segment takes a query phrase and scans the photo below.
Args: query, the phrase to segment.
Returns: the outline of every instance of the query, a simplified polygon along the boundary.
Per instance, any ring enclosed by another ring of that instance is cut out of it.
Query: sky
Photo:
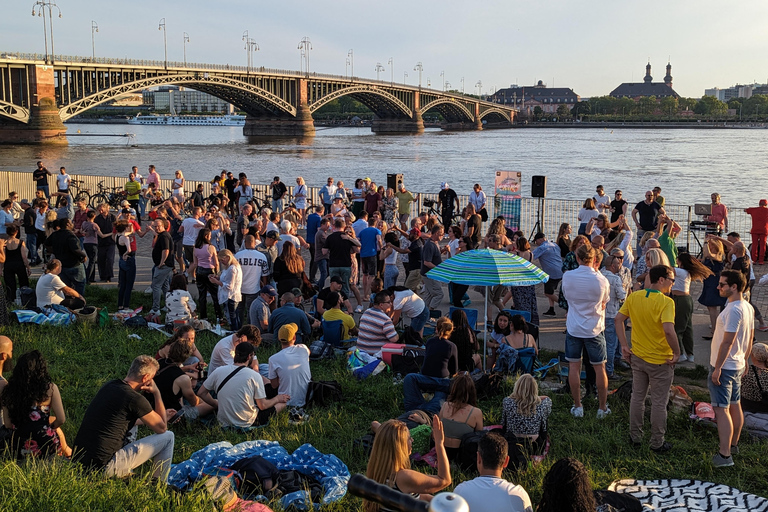
[[[465,92],[477,92],[476,84],[481,81],[483,94],[515,83],[525,87],[541,80],[550,87],[569,87],[582,97],[606,95],[622,82],[642,81],[649,58],[654,81],[662,82],[667,61],[671,59],[674,90],[684,97],[702,97],[705,88],[728,87],[738,83],[768,82],[768,41],[764,30],[768,1],[744,0],[734,8],[721,0],[647,0],[641,3],[600,0],[544,0],[537,2],[490,0],[479,2],[414,0],[299,2],[291,0],[276,2],[224,0],[97,2],[90,0],[57,0],[63,17],[54,19],[53,29],[56,54],[91,56],[93,20],[100,30],[95,35],[95,56],[163,60],[163,33],[157,28],[162,17],[166,19],[168,59],[182,61],[184,32],[190,37],[186,47],[188,62],[245,65],[247,57],[242,37],[246,29],[261,49],[254,54],[254,65],[283,69],[300,69],[299,42],[306,36],[311,40],[310,71],[343,75],[350,71],[345,62],[352,49],[355,76],[375,79],[377,62],[385,68],[380,78],[418,85],[418,72],[413,69],[419,61],[423,66],[422,83],[441,89],[443,78],[459,91],[463,76]],[[31,16],[33,2],[4,2],[0,19],[0,52],[44,52],[42,17]]]

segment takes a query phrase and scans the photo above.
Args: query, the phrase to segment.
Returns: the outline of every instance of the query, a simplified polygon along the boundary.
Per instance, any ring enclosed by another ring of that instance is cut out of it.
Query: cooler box
[[[383,346],[381,351],[382,355],[382,359],[387,365],[391,367],[392,363],[391,358],[393,354],[402,355],[405,349],[417,349],[423,351],[423,347],[422,346],[397,343],[388,343]]]

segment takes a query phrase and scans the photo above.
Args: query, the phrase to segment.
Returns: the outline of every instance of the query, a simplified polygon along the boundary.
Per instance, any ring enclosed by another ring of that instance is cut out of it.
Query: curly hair
[[[52,380],[48,371],[47,363],[38,350],[33,350],[20,356],[13,372],[2,394],[1,399],[3,406],[7,408],[11,422],[15,425],[23,424],[32,406],[46,401],[49,397],[51,390]]]
[[[542,497],[537,508],[537,512],[595,512],[596,504],[587,470],[581,462],[572,458],[562,458],[556,462],[545,476],[543,482]]]

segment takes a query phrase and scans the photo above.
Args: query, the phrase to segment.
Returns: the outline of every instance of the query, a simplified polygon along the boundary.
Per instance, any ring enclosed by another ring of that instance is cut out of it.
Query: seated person
[[[148,355],[140,355],[133,362],[125,378],[112,380],[103,385],[89,405],[83,417],[80,428],[74,442],[74,458],[82,463],[88,469],[103,469],[106,476],[122,478],[131,475],[133,469],[151,459],[154,470],[152,477],[166,481],[172,460],[174,444],[174,433],[167,430],[166,410],[159,390],[153,380],[159,367],[158,362]],[[155,433],[127,444],[123,442],[130,433],[134,437],[138,420]],[[151,393],[154,399],[154,409],[142,393]]]
[[[511,315],[507,312],[501,310],[496,317],[490,335],[491,339],[487,341],[487,345],[489,352],[487,360],[487,367],[492,368],[495,364],[496,356],[496,352],[500,344],[504,343],[504,339],[511,333],[512,324],[511,319]]]
[[[14,430],[14,436],[19,440],[19,457],[27,457],[60,455],[71,458],[72,450],[67,444],[61,426],[65,423],[66,418],[59,389],[49,375],[46,362],[39,350],[33,350],[24,354],[19,358],[11,376],[2,391],[0,401],[3,405],[2,417],[6,428]]]
[[[478,477],[471,480],[465,481],[456,486],[453,492],[466,499],[470,512],[495,512],[499,511],[520,512],[532,512],[532,505],[528,494],[522,487],[502,478],[502,472],[507,466],[509,461],[507,440],[499,434],[492,432],[481,438],[478,443],[477,462]]]
[[[299,407],[304,407],[308,387],[311,377],[309,362],[310,351],[306,344],[296,344],[296,334],[299,328],[294,324],[286,324],[280,330],[278,335],[281,345],[281,350],[269,358],[269,368],[268,375],[272,388],[277,390],[278,394],[286,395],[291,397],[287,404],[288,406]]]
[[[511,323],[510,333],[503,338],[504,343],[517,350],[530,347],[534,348],[536,355],[538,355],[538,349],[534,337],[530,334],[527,333],[527,323],[522,315],[517,314],[512,316]]]
[[[343,279],[338,276],[332,276],[328,287],[326,287],[319,291],[316,301],[316,312],[318,316],[322,316],[324,314],[325,310],[329,308],[325,303],[328,297],[331,292],[336,292],[340,294],[342,298],[343,309],[349,312],[353,311],[347,295],[343,290]]]
[[[277,296],[277,293],[274,287],[270,285],[265,285],[259,290],[258,295],[251,304],[249,311],[250,322],[260,329],[262,342],[269,344],[274,343],[274,337],[269,331],[269,322],[271,315],[271,305]]]
[[[438,416],[434,416],[432,425],[435,444],[437,464],[437,475],[429,475],[410,469],[411,437],[408,428],[402,421],[390,420],[381,425],[376,434],[366,472],[368,478],[402,493],[409,494],[418,499],[428,501],[432,500],[432,494],[437,493],[451,484],[450,466],[444,446],[444,436],[442,423]],[[382,510],[379,505],[365,500],[363,506],[364,512],[378,512]]]
[[[294,296],[294,306],[304,312],[310,325],[312,329],[319,329],[321,325],[320,321],[313,316],[306,312],[304,308],[304,302],[303,293],[300,288],[293,288],[291,292]]]
[[[380,353],[383,346],[388,343],[394,343],[398,341],[399,337],[389,315],[392,305],[391,297],[385,292],[379,292],[374,299],[374,305],[363,313],[360,319],[359,324],[357,347],[370,355],[375,356]]]
[[[354,318],[352,316],[341,311],[342,295],[338,292],[330,292],[326,298],[325,305],[328,309],[323,314],[323,318],[326,322],[338,320],[342,320],[342,340],[346,340],[357,333],[357,329]]]
[[[450,339],[457,346],[458,362],[458,370],[471,372],[477,369],[482,370],[482,358],[477,352],[480,348],[476,334],[469,324],[466,314],[462,309],[455,309],[451,314],[451,320],[454,326]]]
[[[233,364],[235,351],[236,347],[241,343],[247,342],[258,348],[261,343],[261,334],[256,326],[247,324],[243,326],[236,332],[221,339],[215,346],[212,352],[208,369],[208,373],[212,373],[217,367]]]
[[[408,318],[410,323],[410,327],[421,335],[425,325],[429,318],[429,308],[426,307],[422,298],[409,289],[403,286],[394,286],[384,290],[390,295],[392,302],[392,320],[393,324],[397,324],[401,318]]]
[[[300,309],[296,307],[294,301],[295,297],[293,293],[287,292],[280,297],[280,307],[274,310],[271,314],[269,319],[268,328],[269,332],[275,336],[277,335],[281,327],[287,324],[292,323],[297,325],[299,330],[298,332],[302,339],[308,339],[311,335],[311,327],[306,314]]]
[[[254,354],[255,348],[250,343],[241,343],[235,348],[234,364],[219,367],[209,375],[198,391],[198,396],[205,402],[217,410],[217,419],[222,427],[233,427],[247,430],[251,428],[265,425],[271,417],[285,408],[290,396],[279,394],[271,399],[266,399],[263,379],[258,372],[258,361]],[[211,396],[210,391],[215,391],[217,400]]]
[[[741,382],[741,402],[743,410],[747,412],[758,413],[768,413],[768,346],[763,343],[755,343],[752,348],[751,355],[752,364],[747,367],[747,371],[743,376]]]
[[[523,374],[516,381],[511,395],[503,399],[502,406],[502,424],[506,437],[514,436],[537,449],[534,453],[540,453],[546,444],[547,421],[552,411],[552,400],[546,396],[539,396],[537,381],[529,374]]]
[[[450,339],[453,329],[453,323],[448,317],[442,317],[437,320],[436,327],[435,336],[426,342],[426,346],[424,360],[421,370],[422,375],[439,378],[449,378],[458,372],[458,351],[456,346]]]
[[[191,350],[191,355],[183,364],[182,369],[196,382],[199,371],[207,365],[195,344],[196,331],[191,325],[183,325],[177,329],[171,337],[159,348],[154,357],[157,361],[167,358],[172,345],[176,343],[182,343],[190,346]]]
[[[165,302],[168,310],[165,317],[165,323],[170,324],[177,322],[187,322],[196,316],[196,304],[191,295],[187,289],[187,281],[184,274],[177,274],[171,280],[169,292],[165,295]]]
[[[169,422],[173,423],[183,416],[191,420],[208,414],[214,410],[207,404],[203,403],[195,393],[190,376],[181,369],[182,364],[191,356],[191,347],[183,343],[174,343],[169,350],[168,357],[159,361],[160,368],[155,376],[154,381],[159,390],[169,418]],[[150,404],[154,405],[153,399],[149,398]],[[182,398],[189,403],[184,405]]]
[[[62,270],[62,266],[59,260],[54,258],[45,266],[45,272],[39,279],[36,286],[37,307],[40,308],[52,304],[59,304],[72,310],[84,308],[86,303],[84,297],[71,287],[66,286],[59,276]]]

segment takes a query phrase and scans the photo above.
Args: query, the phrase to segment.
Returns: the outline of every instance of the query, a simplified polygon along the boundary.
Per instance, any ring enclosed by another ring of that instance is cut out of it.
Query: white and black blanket
[[[694,480],[644,480],[624,479],[613,482],[608,489],[621,493],[627,493],[639,499],[642,503],[645,510],[657,512],[679,512],[696,511],[719,512],[768,512],[768,499],[745,493],[726,485]]]

